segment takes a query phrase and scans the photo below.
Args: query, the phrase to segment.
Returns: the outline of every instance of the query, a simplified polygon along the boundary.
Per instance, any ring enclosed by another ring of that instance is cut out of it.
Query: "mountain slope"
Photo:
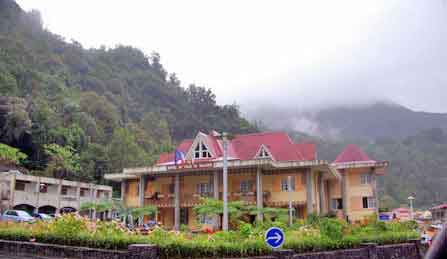
[[[158,53],[152,53],[149,57],[140,50],[129,46],[118,46],[114,48],[85,49],[77,41],[69,42],[43,28],[41,17],[37,11],[25,12],[12,0],[0,0],[0,97],[0,141],[19,148],[30,156],[26,164],[29,168],[48,171],[66,170],[60,160],[61,154],[55,155],[45,148],[47,144],[55,143],[66,149],[56,149],[64,153],[71,152],[81,165],[73,177],[100,180],[103,173],[120,171],[122,167],[151,163],[158,153],[172,148],[174,142],[187,138],[199,130],[207,131],[213,129],[235,132],[252,132],[257,129],[241,117],[237,105],[228,105],[220,106],[216,104],[215,95],[208,89],[193,85],[183,88],[175,73],[168,73],[163,66]],[[50,167],[52,161],[55,169]]]

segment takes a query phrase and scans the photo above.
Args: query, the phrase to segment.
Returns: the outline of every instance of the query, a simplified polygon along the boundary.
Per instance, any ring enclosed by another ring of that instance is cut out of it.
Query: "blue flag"
[[[176,149],[175,152],[175,157],[174,159],[175,165],[184,163],[185,161],[185,154],[181,151]]]

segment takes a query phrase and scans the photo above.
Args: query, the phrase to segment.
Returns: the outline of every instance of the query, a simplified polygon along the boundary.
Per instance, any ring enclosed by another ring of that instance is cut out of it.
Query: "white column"
[[[341,175],[341,187],[342,201],[343,211],[343,215],[345,219],[348,219],[348,208],[349,206],[348,201],[347,186],[346,171],[344,170],[342,170]]]
[[[91,186],[92,189],[93,197],[93,201],[96,205],[97,201],[97,190],[92,184],[92,188]],[[97,212],[95,208],[93,211],[93,215],[92,217],[95,221],[97,217]]]
[[[11,174],[10,183],[10,200],[9,209],[13,209],[15,200],[15,191],[16,181],[16,177],[15,173],[13,173]]]
[[[262,170],[259,166],[257,169],[256,176],[256,197],[257,195],[256,203],[258,210],[261,210],[263,207],[263,197],[262,178]],[[257,216],[259,221],[263,221],[263,213],[259,212]]]
[[[217,200],[219,199],[219,172],[217,171],[216,170],[213,174],[213,198]]]
[[[57,209],[56,214],[60,214],[61,204],[61,198],[62,182],[64,180],[60,179],[57,186]]]
[[[175,206],[174,211],[174,230],[179,231],[180,229],[180,178],[179,174],[176,174],[175,176],[174,197],[175,195],[174,206]]]
[[[76,199],[78,203],[78,207],[77,210],[78,212],[81,206],[81,200],[80,195],[81,187],[81,183],[79,182],[77,183],[76,192]]]
[[[38,211],[40,204],[39,206],[40,200],[40,177],[37,177],[36,185],[35,190],[36,200],[35,209],[35,213],[36,213],[40,212]]]
[[[213,174],[213,198],[217,200],[219,199],[219,172],[217,171],[216,170]],[[214,227],[217,231],[219,229],[220,221],[220,216],[218,215],[214,217]]]
[[[313,202],[314,204],[313,193],[314,183],[313,176],[313,172],[310,170],[312,169],[308,169],[306,173],[306,193],[307,211],[307,215],[314,213],[314,209]]]
[[[319,179],[319,201],[320,213],[321,215],[325,215],[327,212],[326,208],[325,189],[325,183],[322,172],[319,172],[318,181]]]

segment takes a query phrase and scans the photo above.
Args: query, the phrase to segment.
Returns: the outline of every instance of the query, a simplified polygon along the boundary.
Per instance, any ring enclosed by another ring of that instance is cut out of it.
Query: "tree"
[[[49,156],[50,160],[47,170],[55,176],[61,177],[62,176],[68,176],[71,174],[77,175],[81,171],[80,162],[80,158],[79,156],[72,147],[68,146],[63,147],[57,144],[45,144],[44,149],[45,153]]]
[[[9,73],[5,71],[0,71],[0,94],[4,95],[8,95],[13,96],[17,94],[19,89],[18,88],[17,82],[15,78]]]
[[[28,157],[27,156],[27,155],[19,151],[20,150],[9,146],[5,144],[0,143],[0,160],[6,160],[16,162],[14,163],[19,164]]]
[[[124,128],[117,128],[114,132],[112,138],[108,147],[108,158],[109,156],[112,171],[117,172],[122,172],[122,169],[128,167],[133,167],[143,165],[150,158],[143,149],[137,145],[135,137],[130,131]]]

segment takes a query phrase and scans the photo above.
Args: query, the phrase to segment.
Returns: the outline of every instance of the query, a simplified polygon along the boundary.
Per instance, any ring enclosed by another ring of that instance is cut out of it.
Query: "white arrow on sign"
[[[277,236],[272,236],[267,238],[267,240],[275,240],[275,244],[279,242],[280,242],[281,238],[282,239],[281,235],[277,232],[274,234]]]

